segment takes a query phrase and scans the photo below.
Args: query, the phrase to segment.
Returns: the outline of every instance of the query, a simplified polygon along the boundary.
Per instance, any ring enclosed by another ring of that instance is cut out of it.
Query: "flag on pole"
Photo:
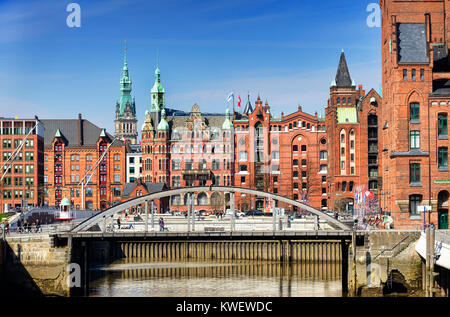
[[[231,102],[229,101],[233,100],[234,96],[234,93],[232,92],[228,95],[227,100],[227,102]]]
[[[242,106],[241,105],[241,99],[239,94],[238,96],[238,107]]]

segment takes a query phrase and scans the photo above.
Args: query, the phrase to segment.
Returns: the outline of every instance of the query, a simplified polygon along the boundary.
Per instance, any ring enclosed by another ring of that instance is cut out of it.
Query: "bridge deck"
[[[64,233],[54,234],[59,238],[68,238],[69,236],[75,239],[86,239],[90,240],[95,239],[122,240],[120,239],[129,240],[133,239],[138,240],[193,240],[197,239],[202,240],[214,240],[218,239],[229,240],[262,240],[267,239],[286,240],[308,240],[321,239],[330,240],[334,239],[343,240],[351,240],[352,235],[352,231],[336,230],[328,231],[301,231],[289,232],[283,231],[274,231],[270,232],[264,231],[259,232],[255,231],[241,232],[158,232],[146,232],[112,233],[90,232]],[[364,232],[356,232],[357,236],[363,236]]]

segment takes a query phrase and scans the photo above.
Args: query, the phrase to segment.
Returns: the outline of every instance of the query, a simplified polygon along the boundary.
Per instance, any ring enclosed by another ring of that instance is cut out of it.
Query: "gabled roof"
[[[342,51],[335,79],[336,86],[339,87],[350,87],[354,85],[354,84],[350,76],[345,56],[344,51]]]
[[[67,142],[66,147],[75,147],[79,146],[79,136],[81,136],[82,145],[89,147],[96,146],[102,131],[102,129],[89,121],[85,119],[81,119],[81,125],[79,125],[80,119],[44,119],[40,121],[43,123],[45,129],[44,136],[44,147],[50,147],[55,137],[57,131],[59,130],[61,134]],[[112,146],[116,146],[123,145],[123,141],[116,140]],[[112,140],[114,137],[106,132],[106,136]],[[81,126],[81,131],[78,130]]]
[[[148,182],[144,183],[126,183],[124,186],[122,196],[124,197],[128,197],[131,193],[138,185],[142,185],[149,195],[150,194],[155,192],[159,192],[163,190],[164,190],[165,184],[163,183],[153,183]]]

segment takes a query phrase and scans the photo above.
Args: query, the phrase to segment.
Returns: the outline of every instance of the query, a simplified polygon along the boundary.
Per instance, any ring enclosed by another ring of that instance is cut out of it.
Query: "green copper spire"
[[[222,126],[222,130],[229,130],[233,129],[233,124],[231,120],[230,110],[227,107],[226,112],[226,118]]]
[[[159,124],[158,125],[157,130],[169,130],[169,126],[167,121],[166,120],[166,116],[164,107],[161,111],[161,120]]]
[[[164,99],[165,91],[161,84],[161,73],[159,67],[157,67],[155,71],[155,81],[153,86],[151,90],[151,112],[160,112],[165,106],[165,101]]]
[[[131,87],[132,83],[131,79],[129,75],[127,63],[127,49],[125,45],[124,54],[124,61],[123,72],[121,77],[120,84],[121,95],[119,105],[119,114],[121,115],[123,114],[126,107],[127,102],[129,103],[132,111],[133,115],[136,115],[135,110],[135,104],[133,100],[132,101],[131,92],[132,88]]]

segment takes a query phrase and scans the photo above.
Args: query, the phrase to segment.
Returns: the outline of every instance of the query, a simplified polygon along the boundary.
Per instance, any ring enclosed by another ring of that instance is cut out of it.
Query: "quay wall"
[[[57,247],[53,246],[53,239],[47,235],[43,234],[9,237],[2,241],[4,253],[2,257],[3,265],[3,281],[0,292],[7,295],[14,296],[68,296],[69,292],[67,267],[69,262],[69,254],[67,246]]]
[[[366,232],[364,238],[356,243],[355,249],[350,248],[349,257],[350,268],[348,273],[349,287],[350,294],[357,296],[376,296],[397,295],[402,294],[410,296],[423,296],[422,282],[422,260],[415,250],[415,245],[420,237],[420,231],[395,230],[385,231],[377,231]],[[353,250],[357,251],[353,255]]]

